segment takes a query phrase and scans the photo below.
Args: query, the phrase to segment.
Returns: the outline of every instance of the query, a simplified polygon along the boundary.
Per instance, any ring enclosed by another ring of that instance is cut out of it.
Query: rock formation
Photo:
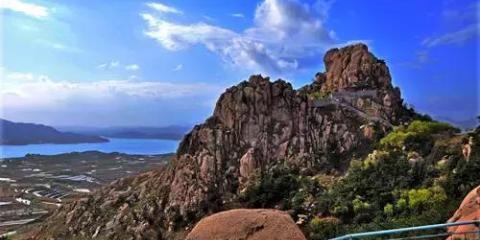
[[[480,220],[480,186],[478,186],[469,193],[464,199],[455,213],[447,222],[458,222],[465,221]],[[448,240],[459,239],[478,239],[480,236],[479,232],[480,230],[479,226],[471,225],[464,225],[460,226],[450,227],[447,232],[457,233],[448,238]],[[477,231],[477,233],[474,232]]]
[[[279,239],[300,240],[304,240],[305,238],[302,232],[287,213],[281,211],[266,209],[235,209],[214,214],[201,220],[186,237],[186,240],[223,240],[227,239],[232,240],[274,240]]]
[[[385,62],[374,57],[364,45],[359,44],[328,51],[325,57],[326,72],[317,74],[315,82],[295,91],[290,84],[282,80],[272,81],[259,75],[250,76],[249,80],[228,89],[220,96],[212,116],[202,124],[196,126],[184,138],[179,146],[176,157],[167,168],[150,172],[134,178],[122,179],[100,190],[91,197],[64,206],[51,216],[39,236],[63,237],[68,236],[82,236],[89,239],[94,236],[104,236],[110,239],[174,239],[178,232],[207,214],[213,213],[235,205],[238,199],[238,194],[253,173],[261,174],[272,165],[282,164],[313,172],[341,173],[348,165],[353,154],[360,155],[367,152],[374,137],[383,133],[394,125],[409,119],[412,113],[403,107],[399,89],[392,86],[389,72]]]

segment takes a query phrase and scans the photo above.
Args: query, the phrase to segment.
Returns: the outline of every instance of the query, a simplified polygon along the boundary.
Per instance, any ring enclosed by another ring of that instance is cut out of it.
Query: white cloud
[[[329,14],[330,9],[333,4],[336,0],[324,0],[322,1],[317,1],[314,5],[314,9],[319,15],[321,20],[326,20]]]
[[[244,18],[245,17],[244,14],[240,13],[234,13],[230,15],[233,17],[240,18]]]
[[[112,69],[116,68],[120,65],[119,61],[112,60],[112,61],[105,63],[100,64],[96,67],[99,69]]]
[[[422,51],[418,51],[415,53],[415,57],[411,60],[409,61],[401,62],[400,65],[401,65],[409,67],[416,69],[420,69],[426,64],[432,61],[432,60],[428,51],[426,50],[420,50]]]
[[[364,39],[358,39],[354,40],[351,40],[335,44],[330,45],[329,47],[332,48],[341,48],[346,46],[351,45],[362,43],[368,45],[370,50],[373,50],[373,47],[371,46],[373,42],[372,40]]]
[[[101,63],[103,64],[99,64],[97,67],[97,68],[102,69],[108,68],[106,67],[110,65],[107,63]]]
[[[108,70],[115,69],[120,67],[123,68],[128,71],[136,71],[140,69],[140,66],[137,64],[131,64],[125,65],[116,60],[112,60],[112,61],[104,63],[97,65],[98,70],[99,69],[103,69]]]
[[[480,25],[476,23],[474,23],[458,31],[447,33],[438,37],[424,39],[422,43],[425,46],[429,47],[433,47],[441,45],[449,45],[453,44],[460,45],[475,37],[478,37],[478,35],[480,31]]]
[[[81,49],[71,46],[66,45],[61,43],[49,41],[50,40],[41,39],[37,39],[34,41],[44,46],[60,51],[72,53],[79,53],[83,52]]]
[[[182,11],[179,10],[173,7],[169,6],[156,2],[153,2],[145,4],[151,8],[163,13],[167,13],[182,14]]]
[[[159,19],[150,14],[141,14],[142,18],[147,21],[149,28],[145,33],[148,36],[155,39],[164,46],[167,50],[177,50],[188,47],[195,44],[202,43],[210,45],[214,42],[224,42],[238,35],[230,30],[203,23],[198,23],[190,25],[185,25],[177,24]]]
[[[216,19],[212,17],[207,15],[203,15],[202,17],[206,20],[212,22],[216,21]]]
[[[421,64],[427,63],[430,59],[428,51],[418,51],[416,54],[416,61]]]
[[[129,80],[105,80],[92,82],[84,81],[80,82],[64,81],[55,81],[44,75],[37,75],[30,73],[8,72],[3,72],[1,77],[2,83],[1,95],[4,99],[4,106],[8,107],[17,106],[33,107],[40,106],[54,106],[70,99],[76,98],[85,99],[104,99],[106,100],[124,96],[146,98],[166,99],[184,97],[190,97],[207,93],[218,92],[220,88],[203,83],[181,84],[169,82],[155,81],[138,81],[136,76],[131,75]],[[50,93],[55,92],[55,94]]]
[[[6,74],[5,79],[9,79],[16,82],[28,81],[32,81],[34,78],[33,74],[29,73],[13,72],[9,72],[11,73]]]
[[[127,65],[126,64],[125,69],[131,71],[135,71],[139,70],[140,66],[139,68],[139,65],[135,64],[129,64],[131,65]]]
[[[0,9],[7,9],[12,11],[19,12],[32,17],[39,18],[44,18],[48,16],[49,12],[47,8],[43,6],[31,3],[24,2],[20,0],[4,0],[0,1]]]
[[[110,66],[111,68],[115,68],[119,66],[119,62],[117,61],[112,61],[111,63],[110,61]]]
[[[0,68],[0,78],[1,82],[0,97],[2,104],[0,111],[0,117],[17,121],[38,122],[56,125],[101,125],[105,126],[120,125],[154,125],[189,124],[193,122],[200,121],[212,111],[212,105],[207,106],[203,103],[214,101],[223,89],[216,84],[212,85],[197,82],[191,83],[179,83],[171,81],[144,81],[132,75],[128,79],[93,81],[79,81],[55,80],[46,76],[30,73],[10,72]]]
[[[198,44],[204,45],[207,49],[219,55],[224,61],[240,67],[245,67],[256,70],[264,70],[270,72],[281,72],[299,68],[309,64],[315,58],[334,42],[334,31],[329,31],[323,26],[324,14],[317,10],[319,4],[313,5],[303,4],[295,0],[266,0],[257,7],[255,14],[254,25],[242,32],[238,32],[228,29],[200,22],[191,24],[179,24],[148,13],[141,13],[142,18],[147,22],[148,27],[145,34],[159,42],[165,48],[173,51],[183,49]]]
[[[175,71],[181,71],[179,70],[183,69],[183,64],[179,64],[172,70]]]
[[[452,1],[453,5],[449,6],[444,6],[445,8],[442,12],[442,16],[447,22],[452,23],[472,22],[476,22],[477,21],[477,17],[480,13],[480,3],[478,2],[471,2],[473,3],[466,5],[461,6],[463,5],[456,4]]]

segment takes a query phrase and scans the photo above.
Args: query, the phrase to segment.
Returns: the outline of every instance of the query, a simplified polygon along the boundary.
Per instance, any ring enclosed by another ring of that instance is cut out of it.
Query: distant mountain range
[[[479,120],[475,117],[473,117],[461,120],[453,119],[449,117],[443,116],[435,116],[435,119],[442,121],[444,121],[450,123],[455,126],[465,130],[468,129],[472,129],[479,125]]]
[[[180,140],[192,127],[180,126],[153,127],[131,127],[133,126],[125,127],[108,127],[104,128],[94,127],[85,127],[65,126],[63,127],[57,127],[58,129],[70,132],[89,135],[97,135],[106,137],[117,138],[134,138],[153,139],[157,139]]]
[[[59,144],[89,143],[108,142],[108,139],[100,137],[96,135],[87,135],[68,132],[62,132],[52,127],[40,124],[12,122],[4,119],[0,119],[0,144],[5,145],[15,145],[38,144],[48,143]]]

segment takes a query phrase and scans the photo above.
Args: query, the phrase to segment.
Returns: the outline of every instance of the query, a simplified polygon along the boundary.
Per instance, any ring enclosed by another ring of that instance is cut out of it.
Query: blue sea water
[[[41,144],[19,145],[0,145],[0,158],[22,157],[29,153],[31,154],[52,155],[64,153],[75,152],[90,151],[94,150],[108,153],[113,152],[117,152],[129,154],[138,154],[145,155],[154,154],[171,153],[176,151],[179,141],[173,140],[149,139],[133,139],[113,138],[109,138],[110,142],[100,143],[68,144]]]

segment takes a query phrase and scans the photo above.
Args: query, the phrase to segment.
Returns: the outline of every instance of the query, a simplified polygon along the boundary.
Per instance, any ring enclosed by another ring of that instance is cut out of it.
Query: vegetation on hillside
[[[375,149],[363,159],[353,159],[346,174],[332,181],[325,181],[329,177],[324,175],[302,176],[297,169],[292,169],[285,166],[274,166],[250,185],[242,194],[242,200],[252,207],[275,207],[290,211],[295,218],[304,221],[303,228],[310,239],[324,239],[347,233],[445,222],[453,213],[463,197],[473,188],[480,184],[478,176],[480,169],[480,129],[468,134],[459,134],[457,129],[445,123],[425,120],[412,121],[408,126],[399,126],[379,141]],[[472,137],[472,155],[467,159],[462,153],[462,147],[469,142]]]

